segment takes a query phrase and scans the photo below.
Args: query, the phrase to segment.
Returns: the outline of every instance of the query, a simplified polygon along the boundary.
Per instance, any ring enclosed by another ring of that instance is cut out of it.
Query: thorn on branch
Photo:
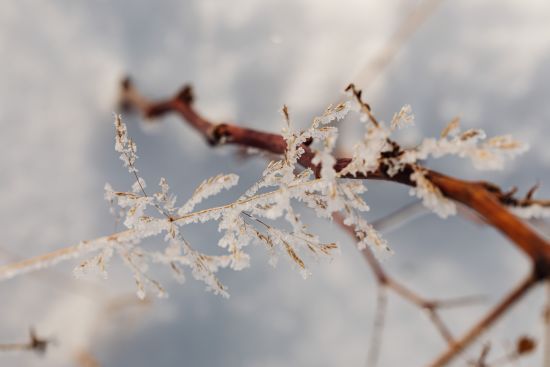
[[[537,204],[544,207],[550,207],[550,200],[537,200],[533,198],[534,195],[540,186],[540,183],[538,183],[529,189],[525,196],[521,198],[514,197],[518,190],[518,188],[514,186],[510,190],[505,192],[498,186],[492,183],[486,182],[478,182],[482,187],[490,193],[495,195],[502,204],[513,207],[526,207]]]
[[[513,197],[517,192],[518,191],[518,187],[517,186],[513,186],[509,191],[502,193],[502,199],[506,201],[512,199]]]
[[[489,182],[483,181],[478,183],[485,188],[488,192],[496,194],[501,195],[502,191],[500,187],[497,185]]]

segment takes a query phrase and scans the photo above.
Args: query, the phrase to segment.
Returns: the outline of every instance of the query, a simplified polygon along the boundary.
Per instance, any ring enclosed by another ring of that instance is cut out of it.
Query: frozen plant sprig
[[[163,287],[149,275],[150,263],[167,264],[179,281],[185,278],[183,268],[190,267],[193,277],[206,283],[208,289],[227,297],[227,289],[215,275],[218,269],[229,267],[234,270],[240,270],[249,266],[249,256],[243,249],[252,242],[264,243],[270,251],[273,265],[282,252],[296,265],[305,277],[309,273],[302,252],[308,252],[315,257],[330,256],[338,246],[333,243],[322,243],[317,236],[309,232],[293,209],[291,201],[296,200],[307,201],[312,194],[318,197],[310,206],[326,212],[327,207],[324,203],[335,202],[334,172],[330,181],[326,178],[331,169],[322,171],[324,179],[315,179],[306,171],[295,173],[296,163],[303,151],[300,147],[308,138],[320,141],[325,148],[318,151],[325,154],[325,160],[332,158],[326,151],[334,146],[336,129],[322,126],[332,121],[342,119],[349,107],[348,102],[326,110],[321,118],[315,119],[309,129],[299,133],[290,131],[290,122],[287,138],[289,148],[281,161],[271,163],[260,181],[235,203],[215,211],[203,210],[201,215],[193,216],[191,211],[203,200],[237,184],[238,176],[221,174],[204,181],[184,205],[177,207],[175,196],[169,193],[169,187],[165,179],[160,179],[160,191],[150,196],[145,193],[146,181],[137,175],[135,145],[127,135],[127,129],[119,115],[115,119],[115,149],[120,153],[125,165],[136,178],[131,192],[115,191],[107,184],[105,198],[111,203],[116,203],[125,215],[124,224],[132,235],[115,241],[115,251],[134,274],[139,297],[144,297],[147,286],[152,287],[161,296],[166,294]],[[181,226],[193,222],[202,222],[213,219],[219,221],[219,229],[223,233],[217,245],[228,250],[228,255],[208,255],[195,250],[183,236]],[[113,251],[101,251],[99,255],[81,263],[74,272],[79,275],[96,272],[106,276],[105,265]],[[160,234],[168,244],[164,251],[147,251],[140,245],[144,239]],[[283,218],[290,224],[291,230],[278,229],[265,221]],[[275,190],[265,193],[257,194],[258,190],[275,186]],[[149,208],[156,209],[162,216],[151,216]],[[323,195],[330,200],[322,200]],[[335,205],[332,211],[341,206]],[[92,269],[100,266],[99,271]],[[358,198],[347,195],[354,200]],[[324,166],[331,168],[330,163]]]
[[[132,139],[128,137],[127,128],[125,124],[123,123],[120,115],[115,115],[115,151],[121,153],[120,158],[123,162],[125,167],[127,167],[130,173],[137,173],[138,171],[136,167],[135,168],[135,163],[138,157],[137,154],[137,147],[135,143]]]
[[[365,175],[383,167],[388,175],[393,176],[408,168],[412,168],[410,179],[416,184],[410,191],[411,195],[415,195],[421,199],[425,206],[443,218],[456,213],[455,203],[444,197],[440,190],[425,177],[425,171],[418,163],[430,157],[437,158],[449,155],[470,159],[476,169],[485,170],[498,170],[502,169],[507,158],[512,158],[528,149],[527,145],[516,140],[509,135],[498,136],[487,139],[485,132],[479,129],[471,129],[461,132],[459,119],[455,118],[444,128],[439,139],[433,138],[426,138],[418,146],[407,149],[402,148],[391,136],[397,129],[413,125],[414,117],[409,105],[404,106],[393,118],[388,128],[383,121],[377,120],[372,113],[370,106],[362,100],[362,94],[352,83],[347,89],[354,102],[352,109],[360,113],[360,121],[365,122],[365,133],[363,139],[355,144],[353,148],[353,154],[351,162],[340,171],[340,176],[345,175],[352,176]],[[511,206],[513,210],[522,215],[532,217],[545,215],[547,210],[540,210],[539,206],[535,204],[521,207]]]
[[[197,220],[202,221],[214,219],[219,221],[219,230],[223,233],[217,245],[228,250],[228,255],[211,256],[198,252],[184,239],[181,227],[188,222],[180,220],[187,215],[203,200],[237,184],[239,178],[235,175],[219,175],[204,181],[185,204],[178,208],[165,180],[161,180],[159,192],[149,197],[145,192],[145,181],[137,175],[135,149],[127,135],[127,129],[119,116],[115,117],[116,139],[115,144],[125,164],[136,177],[132,192],[115,192],[110,186],[106,186],[106,199],[110,202],[116,202],[126,215],[124,224],[134,235],[127,241],[118,241],[117,252],[133,272],[140,298],[145,295],[145,282],[156,289],[159,294],[166,294],[160,284],[147,275],[149,269],[148,262],[167,264],[179,280],[184,278],[182,267],[191,267],[193,276],[205,282],[208,288],[219,294],[227,295],[226,289],[214,275],[218,269],[228,267],[238,271],[248,267],[250,259],[244,248],[254,242],[265,244],[271,255],[270,263],[275,264],[281,254],[285,254],[306,277],[309,273],[303,253],[308,253],[316,257],[330,256],[339,247],[334,243],[322,243],[316,235],[310,232],[293,208],[294,202],[301,201],[315,210],[318,216],[329,217],[336,211],[345,210],[349,218],[357,216],[357,212],[370,209],[359,195],[367,190],[362,183],[339,179],[333,167],[335,160],[332,153],[337,136],[337,129],[326,125],[334,121],[342,120],[351,109],[352,102],[346,101],[326,110],[322,116],[315,118],[309,128],[299,132],[292,129],[287,107],[282,110],[287,124],[283,132],[288,147],[281,160],[270,163],[258,183],[254,185],[232,205]],[[311,170],[298,171],[296,164],[305,150],[301,147],[308,140],[315,148],[313,163],[321,165],[320,177],[313,178]],[[360,247],[369,242],[387,251],[388,247],[375,230],[362,220],[348,220],[358,227],[358,232],[374,240],[358,243]],[[139,244],[146,238],[163,234],[168,244],[165,251],[146,252]],[[266,222],[282,218],[291,226],[289,230],[278,228]],[[78,267],[80,273],[99,262],[94,258],[85,262]],[[145,213],[153,205],[165,218],[153,217]],[[272,191],[265,193],[258,192],[271,187]]]
[[[323,243],[301,220],[295,209],[296,204],[300,202],[313,209],[318,217],[330,218],[334,212],[341,211],[346,224],[353,226],[359,240],[357,245],[360,249],[369,246],[381,253],[392,253],[388,244],[372,225],[365,221],[360,212],[370,210],[362,195],[368,190],[362,180],[350,180],[350,176],[365,175],[382,167],[390,177],[412,166],[411,180],[417,184],[410,192],[420,197],[429,208],[443,217],[454,213],[454,206],[428,179],[418,161],[430,156],[435,157],[451,154],[472,159],[476,167],[501,168],[501,160],[524,150],[524,146],[507,136],[485,140],[485,134],[478,130],[469,130],[463,133],[458,133],[458,121],[453,121],[443,132],[440,139],[427,139],[418,146],[410,149],[403,149],[390,137],[396,129],[412,124],[414,118],[409,107],[403,108],[393,119],[389,127],[374,117],[368,105],[361,100],[360,93],[353,93],[351,99],[329,108],[319,117],[314,118],[308,129],[298,131],[292,128],[287,107],[283,109],[286,125],[282,132],[287,147],[281,159],[269,163],[259,181],[234,202],[218,207],[196,210],[196,206],[209,197],[238,184],[237,175],[218,175],[203,182],[185,204],[178,206],[165,178],[160,180],[158,191],[150,196],[145,192],[146,184],[136,168],[137,147],[127,134],[127,129],[119,115],[115,117],[115,149],[120,153],[124,164],[136,179],[131,191],[116,191],[106,184],[105,199],[122,209],[119,213],[127,230],[67,248],[13,265],[0,268],[0,279],[12,277],[25,272],[49,266],[64,260],[80,257],[89,252],[97,252],[93,257],[82,262],[74,271],[78,275],[97,273],[106,277],[108,262],[117,253],[132,272],[138,288],[138,296],[145,297],[147,288],[153,288],[160,297],[166,295],[164,287],[150,275],[152,264],[165,265],[179,282],[184,282],[187,267],[193,277],[205,283],[209,290],[228,297],[227,289],[216,275],[220,268],[239,270],[249,267],[250,259],[245,247],[254,242],[265,246],[271,256],[270,263],[275,265],[281,256],[287,257],[304,276],[309,275],[307,255],[314,258],[331,258],[338,248],[336,243]],[[357,113],[365,128],[364,138],[355,145],[353,157],[347,167],[337,172],[334,168],[333,150],[337,136],[337,127],[327,124],[337,123],[352,112]],[[218,221],[221,235],[218,245],[228,252],[223,255],[208,255],[193,248],[183,235],[183,228],[186,224],[207,222],[212,220]],[[164,237],[165,247],[148,250],[141,246],[145,238]],[[314,154],[312,162],[315,167],[300,170],[297,163],[307,149]],[[536,207],[523,205],[523,213],[540,215]],[[282,218],[287,224],[287,230],[270,222]]]
[[[486,133],[480,129],[471,129],[461,132],[459,120],[455,118],[443,130],[439,139],[433,138],[426,138],[416,147],[405,151],[401,159],[401,163],[415,163],[420,160],[424,160],[430,157],[439,158],[448,155],[453,155],[464,158],[469,158],[476,169],[483,170],[499,170],[503,169],[505,160],[525,152],[529,147],[525,144],[514,139],[509,135],[498,136],[487,139]]]
[[[447,216],[456,214],[456,207],[454,202],[445,197],[438,188],[425,177],[425,172],[422,168],[415,166],[411,175],[411,180],[415,183],[415,187],[410,189],[410,195],[415,195],[422,200],[424,206],[428,208],[443,218],[446,218]]]

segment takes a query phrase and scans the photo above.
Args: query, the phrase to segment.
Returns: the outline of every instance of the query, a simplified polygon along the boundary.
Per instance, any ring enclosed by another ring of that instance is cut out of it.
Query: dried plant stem
[[[525,295],[537,282],[537,278],[532,274],[530,274],[523,280],[492,309],[467,332],[455,342],[442,354],[433,361],[429,366],[432,367],[438,367],[447,365],[450,362],[461,352],[475,340],[497,320]]]
[[[85,254],[107,246],[116,246],[116,243],[125,242],[125,239],[131,238],[136,230],[131,229],[100,237],[91,240],[83,241],[79,244],[66,247],[38,256],[0,266],[0,280],[12,278],[12,277],[51,266],[61,262],[79,257]],[[165,218],[169,222],[192,222],[205,215],[220,213],[224,210],[248,203],[265,199],[266,198],[278,194],[282,190],[279,189],[246,198],[224,205],[196,211],[174,218]],[[309,186],[317,184],[320,180],[317,179],[288,186],[288,189],[293,189],[299,187]]]
[[[385,233],[392,231],[404,225],[410,221],[431,212],[423,205],[421,201],[415,201],[405,206],[385,217],[381,218],[377,220],[372,225],[379,231]]]

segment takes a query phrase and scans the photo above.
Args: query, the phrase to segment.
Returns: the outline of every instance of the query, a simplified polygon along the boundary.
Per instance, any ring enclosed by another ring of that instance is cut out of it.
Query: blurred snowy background
[[[102,198],[105,181],[122,188],[133,183],[113,150],[113,120],[119,79],[128,72],[142,91],[152,97],[168,97],[188,81],[195,86],[198,110],[214,120],[227,120],[272,131],[281,129],[280,106],[288,103],[295,125],[304,126],[330,103],[338,100],[344,87],[363,71],[418,2],[412,1],[307,0],[251,1],[48,1],[9,0],[0,2],[0,203],[0,263],[35,255],[113,231],[113,221]],[[312,277],[306,281],[283,260],[275,270],[268,265],[264,249],[254,249],[251,269],[220,274],[232,293],[229,301],[203,291],[203,285],[190,279],[181,287],[161,270],[157,271],[171,298],[138,303],[130,271],[114,260],[108,281],[74,281],[71,271],[76,262],[0,283],[0,343],[26,340],[28,327],[34,326],[40,335],[52,336],[57,342],[43,357],[27,352],[0,352],[1,366],[76,366],[88,353],[105,366],[365,366],[376,295],[372,273],[338,226],[317,221],[316,233],[341,242],[343,254],[330,263],[314,264]],[[365,92],[378,117],[387,120],[404,104],[411,104],[416,117],[416,133],[404,136],[409,142],[438,132],[453,116],[461,116],[464,127],[481,127],[491,135],[511,133],[529,143],[532,149],[501,172],[488,174],[474,171],[468,164],[453,160],[433,163],[432,167],[466,178],[486,178],[508,187],[517,183],[524,191],[538,180],[544,183],[538,195],[550,198],[550,103],[550,2],[545,0],[511,1],[443,1],[400,51],[396,58]],[[454,332],[461,333],[528,270],[528,262],[496,232],[456,217],[444,221],[430,214],[386,236],[397,254],[384,262],[390,272],[426,296],[443,297],[486,294],[486,303],[444,313]],[[203,179],[220,172],[241,174],[241,186],[221,199],[233,199],[262,173],[264,158],[240,159],[232,147],[210,149],[196,133],[174,116],[148,125],[137,114],[124,117],[138,145],[140,171],[152,186],[163,175],[183,201]],[[391,295],[380,366],[423,366],[443,349],[445,345],[422,312]],[[542,336],[541,310],[545,300],[539,288],[481,340],[491,340],[498,356],[521,334]],[[412,201],[407,188],[370,182],[366,198],[372,208],[369,218],[378,218]],[[199,227],[187,232],[190,240],[207,248],[216,244],[215,227]],[[540,347],[528,364],[541,364]],[[346,140],[355,136],[351,127],[343,133]],[[477,345],[468,354],[480,353]]]

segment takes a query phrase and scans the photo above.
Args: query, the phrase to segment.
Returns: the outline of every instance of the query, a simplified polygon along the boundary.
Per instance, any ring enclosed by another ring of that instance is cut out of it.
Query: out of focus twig
[[[537,342],[531,337],[523,335],[523,336],[518,337],[514,345],[513,349],[504,355],[489,362],[487,361],[490,349],[490,344],[485,344],[482,349],[480,356],[476,361],[469,362],[469,365],[473,367],[499,367],[511,364],[517,361],[521,358],[529,355],[533,353],[537,346]]]
[[[440,309],[445,308],[459,307],[475,303],[481,300],[481,296],[475,296],[463,297],[446,300],[433,300],[427,299],[419,295],[391,277],[383,268],[369,247],[365,247],[361,252],[372,271],[378,284],[378,294],[374,325],[371,338],[371,343],[369,347],[368,366],[375,366],[377,362],[382,341],[382,336],[387,304],[386,293],[388,290],[425,311],[428,315],[434,327],[446,342],[451,346],[454,342],[454,338],[450,330],[441,317],[439,313]],[[393,222],[396,218],[407,219],[404,213],[407,213],[415,205],[410,205],[372,224],[375,228],[379,229],[378,223],[383,224]],[[344,224],[343,218],[339,213],[333,214],[333,220],[341,226],[351,235],[355,238],[356,234],[353,228]]]
[[[353,80],[356,84],[362,88],[366,88],[370,86],[387,66],[391,63],[394,58],[399,51],[413,35],[429,18],[440,4],[442,0],[423,0],[419,5],[414,8],[400,24],[395,32],[384,45],[381,50],[376,53],[375,57],[371,59]]]
[[[435,359],[429,366],[434,367],[445,366],[455,357],[469,345],[491,325],[521,299],[525,296],[530,289],[537,283],[537,278],[532,274],[530,274],[525,278],[514,288],[493,308],[467,332],[462,337],[451,344],[448,349]]]
[[[0,351],[20,351],[24,350],[33,351],[41,354],[45,353],[48,347],[52,342],[52,340],[44,338],[38,336],[32,327],[29,331],[29,339],[27,342],[15,343],[0,344]]]
[[[89,351],[85,350],[81,350],[75,354],[75,361],[78,366],[83,367],[101,367],[101,364],[99,362]]]

